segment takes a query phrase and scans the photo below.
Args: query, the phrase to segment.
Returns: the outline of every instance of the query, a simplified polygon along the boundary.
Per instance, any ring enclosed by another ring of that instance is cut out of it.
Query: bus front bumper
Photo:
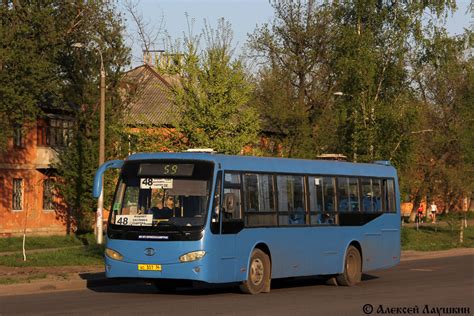
[[[147,263],[143,263],[148,268],[152,268],[155,270],[140,270],[144,268],[138,266],[142,263],[134,263],[123,261],[114,260],[106,256],[105,257],[105,273],[107,278],[133,278],[156,279],[181,279],[199,281],[208,282],[212,283],[214,280],[209,270],[206,257],[192,262],[160,264],[160,263],[153,264]]]

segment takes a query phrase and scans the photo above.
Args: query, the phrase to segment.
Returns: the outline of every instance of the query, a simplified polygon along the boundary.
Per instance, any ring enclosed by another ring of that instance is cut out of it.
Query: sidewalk
[[[68,275],[67,280],[49,279],[34,280],[29,283],[14,284],[8,285],[0,285],[0,297],[4,296],[33,294],[53,292],[79,290],[104,287],[109,286],[118,286],[128,284],[133,284],[144,283],[144,280],[130,279],[107,279],[102,271],[90,272],[77,273]],[[457,248],[448,250],[431,252],[411,251],[403,251],[401,257],[402,262],[407,261],[429,259],[456,256],[474,255],[474,248]]]
[[[418,251],[410,250],[402,251],[401,257],[401,261],[409,261],[416,260],[431,259],[438,258],[455,256],[474,255],[474,248],[455,248],[453,249],[429,252],[425,251]]]
[[[97,288],[111,286],[118,286],[126,284],[130,284],[144,282],[144,280],[134,279],[107,279],[104,272],[85,272],[87,273],[69,274],[67,279],[60,280],[53,278],[49,278],[31,281],[30,283],[20,283],[5,285],[0,285],[0,297],[4,296],[21,295],[36,294],[53,292],[70,291]]]

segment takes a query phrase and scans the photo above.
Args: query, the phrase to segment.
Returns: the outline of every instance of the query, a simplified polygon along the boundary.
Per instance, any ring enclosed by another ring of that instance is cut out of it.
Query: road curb
[[[461,256],[470,255],[474,255],[474,248],[455,248],[453,249],[445,250],[428,252],[424,251],[416,251],[410,250],[402,251],[401,260],[402,262],[406,261],[431,259],[447,257]]]
[[[5,285],[0,285],[0,297],[4,297],[16,295],[38,294],[63,291],[70,291],[88,289],[94,289],[113,286],[120,286],[130,284],[143,284],[147,282],[142,279],[108,279],[103,272],[86,272],[72,275],[70,280],[39,280],[28,283]],[[448,250],[431,252],[411,251],[403,251],[401,257],[401,262],[417,260],[426,260],[438,258],[459,256],[474,255],[474,248],[458,248]]]
[[[29,283],[23,283],[4,285],[0,285],[0,297],[5,296],[35,294],[39,294],[52,292],[69,291],[88,289],[92,290],[104,287],[117,286],[128,284],[144,283],[144,279],[127,279],[123,278],[119,279],[112,279],[106,278],[104,272],[96,273],[72,274],[71,279],[65,280],[36,280]]]

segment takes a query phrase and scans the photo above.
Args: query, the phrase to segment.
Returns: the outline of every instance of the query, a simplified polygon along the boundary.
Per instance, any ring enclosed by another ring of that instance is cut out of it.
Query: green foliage
[[[464,241],[461,245],[459,242],[459,230],[453,231],[448,227],[437,227],[432,226],[423,226],[418,230],[414,227],[403,227],[401,235],[402,237],[402,249],[405,250],[432,251],[445,250],[455,248],[461,248],[465,247],[470,248],[474,247],[474,227],[469,227],[464,230]],[[459,220],[457,224],[460,224]]]
[[[129,55],[129,49],[125,46],[123,36],[124,27],[122,19],[110,1],[83,3],[81,9],[88,14],[83,15],[77,26],[66,41],[72,43],[87,43],[84,49],[70,48],[63,50],[64,70],[61,78],[68,83],[64,87],[64,97],[70,104],[74,104],[73,110],[76,129],[70,146],[60,153],[60,161],[57,166],[59,176],[61,180],[58,184],[58,190],[65,204],[57,206],[68,226],[75,226],[78,232],[86,232],[91,230],[95,215],[96,201],[91,195],[93,178],[98,165],[99,121],[99,74],[102,60],[104,65],[106,74],[106,99],[105,160],[113,159],[119,155],[120,132],[123,128],[123,118],[125,106],[121,101],[118,90],[124,67],[128,65]],[[108,173],[105,178],[104,193],[104,207],[108,206],[112,197],[116,174]],[[65,5],[63,12],[70,21],[76,17],[76,5],[71,6]]]
[[[450,211],[461,210],[460,200],[464,197],[469,197],[474,189],[473,174],[474,163],[473,146],[474,133],[471,126],[474,119],[473,76],[473,59],[468,50],[471,40],[469,31],[463,36],[454,38],[448,36],[445,30],[436,28],[419,48],[418,71],[416,77],[416,87],[419,92],[421,111],[419,126],[423,129],[432,131],[418,137],[416,144],[417,152],[411,162],[413,167],[401,169],[403,176],[411,178],[412,182],[407,185],[407,190],[413,197],[418,198],[426,196],[430,199],[436,199],[440,198],[446,203],[445,208]]]
[[[182,62],[177,70],[175,65],[169,71],[178,71],[181,76],[178,84],[173,86],[173,101],[182,111],[181,119],[177,123],[177,133],[183,135],[187,147],[208,147],[222,153],[237,154],[241,152],[245,146],[256,142],[259,128],[258,117],[257,113],[249,102],[253,87],[240,59],[232,59],[231,41],[233,36],[229,25],[224,20],[220,20],[216,31],[207,26],[201,35],[205,40],[205,47],[202,53],[198,51],[200,37],[196,37],[191,34],[185,37]]]
[[[332,79],[330,67],[328,60],[328,48],[331,41],[330,30],[330,12],[323,6],[319,6],[310,1],[271,1],[276,16],[271,24],[265,24],[259,28],[250,36],[249,45],[261,64],[259,80],[253,102],[256,103],[264,121],[263,126],[264,132],[282,144],[284,156],[295,157],[313,158],[316,152],[317,130],[322,127],[316,120],[330,110],[332,103],[330,87]],[[324,126],[332,127],[331,122],[325,121]]]
[[[332,2],[276,0],[271,2],[275,13],[274,21],[256,29],[248,41],[253,54],[261,64],[253,102],[257,105],[262,118],[264,132],[283,146],[284,156],[312,158],[321,153],[343,153],[353,161],[390,160],[400,171],[400,183],[402,194],[417,205],[423,196],[438,197],[447,202],[447,209],[459,209],[460,198],[471,195],[473,184],[474,135],[472,127],[473,105],[472,32],[467,30],[464,36],[457,38],[449,37],[443,26],[443,20],[456,6],[455,1],[392,2],[376,1],[356,1]]]
[[[18,277],[0,277],[0,285],[14,284],[19,283],[28,283],[34,280],[43,279],[47,278],[47,273],[29,273],[29,274]]]
[[[26,261],[23,261],[23,257],[22,253],[13,255],[0,256],[0,265],[14,267],[30,267],[53,266],[71,266],[94,265],[99,265],[103,264],[103,251],[102,247],[96,246],[92,246],[79,249],[77,248],[62,249],[54,252],[41,252],[29,254]]]
[[[45,108],[69,116],[74,120],[75,127],[70,146],[59,152],[60,161],[55,167],[59,175],[58,190],[64,204],[58,205],[57,213],[67,223],[69,232],[73,224],[80,230],[90,230],[90,223],[94,217],[92,212],[94,201],[91,196],[92,178],[98,163],[98,129],[99,74],[102,58],[107,75],[107,132],[106,157],[115,157],[117,139],[116,132],[121,123],[123,108],[117,90],[123,67],[128,64],[129,49],[125,47],[122,35],[124,29],[122,20],[112,2],[107,0],[88,2],[68,2],[53,0],[35,2],[3,1],[0,5],[0,36],[2,43],[0,51],[0,124],[4,127],[0,133],[0,149],[4,148],[5,138],[11,135],[11,127],[18,123],[35,121]],[[78,42],[84,47],[80,49],[71,47]],[[106,199],[112,193],[106,191]]]
[[[39,5],[38,1],[32,1],[31,5],[24,5],[14,4],[4,0],[0,6],[0,36],[2,44],[0,48],[0,127],[0,151],[6,150],[6,139],[12,135],[14,126],[34,122],[38,114],[41,113],[40,104],[53,104],[57,102],[59,84],[57,75],[58,69],[55,61],[58,57],[60,48],[58,44],[62,32],[57,29],[52,1],[42,1],[43,5]]]
[[[185,146],[184,136],[177,132],[175,128],[158,127],[153,125],[141,125],[140,128],[130,129],[127,131],[126,140],[122,143],[128,143],[130,148],[124,148],[128,151],[123,153],[124,157],[131,152],[174,152],[183,150]]]

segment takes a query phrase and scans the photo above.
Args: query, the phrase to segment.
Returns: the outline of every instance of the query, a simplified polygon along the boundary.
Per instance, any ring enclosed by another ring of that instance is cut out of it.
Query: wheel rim
[[[262,260],[258,258],[256,258],[252,261],[251,265],[250,276],[250,280],[254,285],[258,285],[263,282],[264,274],[264,265]]]
[[[348,253],[346,261],[346,269],[347,275],[349,279],[354,280],[358,272],[357,269],[357,259],[355,255],[351,252],[352,253]]]

